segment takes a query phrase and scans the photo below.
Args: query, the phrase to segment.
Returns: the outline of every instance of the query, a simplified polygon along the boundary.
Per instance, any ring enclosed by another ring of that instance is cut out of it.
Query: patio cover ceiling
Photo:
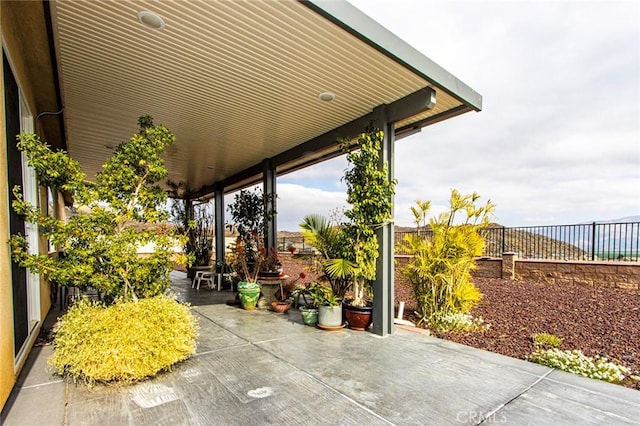
[[[426,87],[434,88],[437,101],[433,108],[405,117],[396,123],[396,133],[417,128],[481,107],[481,96],[346,2],[255,1],[74,1],[60,0],[51,2],[52,28],[64,114],[67,149],[92,178],[117,144],[130,138],[137,130],[137,117],[151,113],[156,123],[165,125],[176,134],[176,143],[166,152],[170,179],[176,182],[184,181],[201,196],[210,193],[216,183],[223,183],[227,191],[260,181],[260,166],[266,158],[281,158],[275,165],[281,174],[339,154],[334,144],[309,143],[315,138],[366,115],[379,105],[391,104]],[[162,30],[150,29],[136,20],[137,13],[144,10],[156,12],[167,24]],[[333,102],[322,102],[317,96],[325,90],[337,94]]]

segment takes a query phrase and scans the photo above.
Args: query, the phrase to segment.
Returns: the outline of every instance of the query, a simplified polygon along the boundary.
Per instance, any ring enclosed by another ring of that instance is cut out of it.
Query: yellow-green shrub
[[[552,334],[546,333],[539,333],[532,336],[533,342],[536,349],[555,348],[559,347],[562,343],[563,339],[559,337]]]
[[[68,374],[75,381],[83,381],[91,385],[96,382],[106,382],[115,381],[134,382],[168,369],[174,364],[187,358],[195,352],[197,333],[197,321],[187,305],[180,303],[168,296],[158,296],[129,302],[119,302],[106,307],[87,300],[80,301],[72,306],[59,322],[54,341],[55,352],[48,362],[61,374]]]
[[[406,235],[404,240],[400,245],[401,250],[412,256],[401,272],[411,286],[416,301],[419,323],[429,324],[435,329],[442,327],[442,318],[448,318],[452,314],[466,314],[481,300],[482,295],[471,279],[471,271],[476,268],[475,257],[481,255],[485,243],[480,231],[487,226],[494,207],[489,201],[483,206],[477,206],[479,196],[475,193],[464,195],[452,189],[449,210],[426,222],[431,202],[418,200],[412,210],[418,231],[414,234]],[[456,219],[458,215],[466,216],[460,224]]]

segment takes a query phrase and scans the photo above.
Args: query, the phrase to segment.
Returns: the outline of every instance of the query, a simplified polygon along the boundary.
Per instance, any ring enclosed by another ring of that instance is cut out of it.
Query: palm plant
[[[316,214],[311,214],[304,217],[302,221],[299,225],[302,230],[305,240],[319,252],[323,255],[323,259],[321,263],[325,277],[330,283],[334,295],[338,298],[344,298],[345,293],[350,289],[352,276],[356,269],[356,265],[348,259],[346,234],[344,232],[343,226],[332,222],[323,216]]]
[[[427,221],[426,217],[431,203],[419,200],[411,209],[417,226],[417,234],[407,235],[401,245],[401,249],[413,256],[402,272],[411,285],[418,307],[417,313],[420,318],[420,322],[433,323],[443,316],[455,313],[466,313],[483,297],[471,281],[471,272],[475,267],[475,258],[483,253],[484,240],[478,231],[487,226],[494,207],[489,201],[483,208],[475,205],[479,197],[477,194],[462,195],[456,190],[452,190],[449,211],[429,221],[431,236],[426,236]],[[456,218],[459,213],[466,214],[466,219],[456,225]]]

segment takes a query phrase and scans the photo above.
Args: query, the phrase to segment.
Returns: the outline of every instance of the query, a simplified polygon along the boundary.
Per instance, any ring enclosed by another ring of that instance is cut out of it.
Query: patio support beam
[[[297,146],[274,157],[273,162],[276,168],[309,155],[315,152],[327,152],[321,157],[322,161],[344,154],[336,141],[340,138],[349,137],[357,135],[365,130],[372,120],[380,119],[372,112],[356,119]],[[393,102],[386,106],[387,114],[387,121],[392,122],[400,121],[434,107],[436,102],[436,91],[430,87],[426,87]],[[305,167],[310,164],[303,163],[294,168],[285,170],[288,172]],[[313,164],[319,162],[319,158],[312,158],[309,162]]]
[[[216,263],[225,263],[225,253],[226,249],[225,244],[225,217],[224,210],[225,212],[224,199],[224,187],[220,185],[215,187],[214,196],[214,209],[215,231],[215,243]]]
[[[378,257],[376,265],[376,277],[373,283],[373,323],[372,332],[383,337],[393,333],[394,323],[394,254],[393,195],[392,197],[392,206],[391,219],[376,230],[379,248]],[[384,136],[380,152],[380,167],[387,163],[388,179],[394,179],[394,123],[388,120],[388,114],[389,110],[385,104],[374,109],[375,126],[384,131]]]
[[[265,246],[268,251],[273,247],[277,247],[277,204],[276,175],[276,170],[271,159],[265,159],[262,164],[263,166],[263,189],[265,208]]]
[[[433,108],[436,104],[436,93],[434,89],[430,87],[425,87],[398,100],[388,105],[386,117],[388,122],[393,123]]]
[[[372,120],[379,120],[375,113],[371,112],[315,137],[271,158],[270,165],[281,174],[287,173],[343,155],[342,151],[337,141],[341,138],[356,136],[365,130]],[[430,87],[425,87],[385,106],[386,110],[387,121],[392,123],[403,120],[433,107],[436,99],[436,92]],[[244,188],[260,182],[264,172],[264,162],[260,162],[218,183],[228,192]],[[215,189],[216,185],[212,184],[203,187],[193,193],[194,198],[208,195]],[[405,133],[412,129],[404,129]],[[392,127],[391,132],[395,131]]]

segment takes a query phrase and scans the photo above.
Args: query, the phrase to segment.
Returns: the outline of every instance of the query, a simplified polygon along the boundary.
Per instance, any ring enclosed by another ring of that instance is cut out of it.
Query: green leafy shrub
[[[54,152],[34,134],[20,134],[17,146],[27,156],[29,164],[34,167],[40,184],[51,186],[54,191],[63,190],[73,197],[77,214],[65,219],[50,217],[23,199],[20,186],[13,187],[13,209],[27,221],[38,225],[40,235],[50,240],[64,256],[54,257],[44,254],[31,254],[25,236],[20,234],[12,235],[10,239],[13,261],[64,286],[95,287],[110,300],[116,299],[131,300],[163,294],[170,286],[169,274],[173,267],[173,247],[180,239],[175,230],[167,225],[168,213],[164,207],[168,195],[159,184],[168,174],[163,157],[164,149],[174,142],[175,137],[165,126],[153,125],[151,116],[143,116],[139,118],[140,131],[128,141],[120,144],[111,158],[107,160],[93,182],[88,182],[78,163],[63,152]],[[138,248],[153,242],[154,252],[144,258],[138,254]]]
[[[546,333],[539,333],[532,336],[534,344],[537,349],[552,348],[556,348],[560,346],[562,342],[561,338],[552,334]]]
[[[74,304],[59,322],[54,341],[55,351],[48,361],[61,375],[69,375],[73,380],[87,383],[119,381],[134,382],[168,369],[174,364],[187,358],[195,352],[197,332],[197,321],[187,305],[179,303],[171,297],[163,295],[136,301],[120,302],[105,307],[85,299]]]
[[[429,221],[429,229],[427,229],[427,214],[430,207],[430,201],[417,201],[415,206],[411,208],[417,227],[417,232],[406,236],[400,249],[413,256],[401,272],[411,285],[416,302],[419,322],[437,326],[441,318],[447,318],[450,314],[467,313],[481,300],[482,295],[471,281],[471,271],[476,268],[475,257],[481,255],[484,247],[484,239],[480,233],[481,229],[487,226],[494,207],[489,200],[483,207],[475,205],[480,197],[475,193],[464,196],[454,189],[451,194],[449,211]],[[460,224],[456,224],[457,215],[467,215]]]
[[[392,216],[392,199],[397,181],[390,178],[388,164],[380,159],[380,150],[384,141],[384,132],[374,127],[372,123],[365,132],[360,134],[354,139],[340,140],[341,146],[346,155],[349,166],[342,177],[347,187],[347,201],[350,206],[344,213],[346,220],[328,220],[321,216],[312,214],[305,217],[300,224],[304,236],[322,255],[321,267],[326,279],[330,282],[335,298],[342,299],[349,290],[353,290],[353,298],[349,303],[353,306],[367,306],[366,296],[373,297],[371,283],[376,277],[376,264],[379,254],[379,247],[376,233]]]
[[[171,220],[175,224],[177,233],[186,236],[183,247],[183,251],[191,262],[191,266],[205,266],[209,265],[213,251],[214,229],[214,219],[213,204],[209,202],[195,202],[188,198],[184,198],[185,195],[193,192],[185,182],[176,183],[168,181],[171,210]]]
[[[243,244],[243,256],[248,263],[252,263],[257,261],[260,254],[261,248],[265,246],[266,227],[269,220],[273,218],[276,213],[275,206],[275,201],[278,197],[274,194],[264,194],[260,188],[256,188],[252,190],[243,190],[235,194],[233,202],[227,206],[231,216],[232,222],[236,225],[239,237]],[[240,265],[236,265],[237,271],[241,270]]]
[[[620,383],[630,374],[630,370],[623,366],[610,361],[605,357],[597,357],[593,358],[585,355],[579,350],[560,350],[556,348],[550,349],[536,349],[527,359],[534,362],[554,368],[595,379],[603,380],[614,383]]]

